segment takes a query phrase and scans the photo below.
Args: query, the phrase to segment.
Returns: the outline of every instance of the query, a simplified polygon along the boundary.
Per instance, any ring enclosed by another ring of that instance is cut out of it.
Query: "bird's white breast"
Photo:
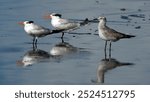
[[[61,23],[60,24],[59,19],[55,18],[51,20],[51,23],[53,27],[58,28],[59,28],[59,27]]]
[[[106,40],[107,40],[107,39],[103,31],[99,28],[98,27],[99,31],[99,35],[101,39]]]
[[[31,25],[25,25],[24,30],[29,34],[30,34],[33,28],[33,26]]]

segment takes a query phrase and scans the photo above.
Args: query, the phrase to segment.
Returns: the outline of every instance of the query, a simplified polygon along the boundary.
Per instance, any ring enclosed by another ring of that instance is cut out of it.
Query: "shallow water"
[[[107,84],[105,85],[112,84],[114,85],[119,84],[150,84],[150,79],[149,81],[150,73],[150,49],[149,45],[150,41],[149,29],[150,25],[150,0],[60,0],[32,0],[28,1],[12,0],[0,0],[0,15],[1,13],[0,33],[0,84],[68,84],[70,85],[75,84],[79,84],[83,85],[92,84]],[[38,40],[38,44],[37,49],[33,50],[32,45],[32,38],[25,33],[22,27],[20,27],[16,22],[27,20],[34,20],[36,23],[46,27],[52,28],[49,20],[43,19],[43,16],[48,13],[52,13],[53,12],[61,13],[64,18],[82,20],[86,18],[91,19],[97,18],[99,16],[106,16],[108,21],[108,26],[125,33],[136,35],[136,38],[121,40],[112,44],[112,59],[109,61],[104,59],[104,41],[100,39],[95,30],[97,30],[97,23],[92,23],[72,32],[79,33],[86,33],[84,34],[65,34],[64,39],[65,43],[62,43],[60,38],[61,34],[57,34],[45,37]],[[30,62],[21,63],[22,59],[26,59]],[[52,50],[57,50],[59,55],[55,55]],[[104,69],[103,66],[108,66]]]

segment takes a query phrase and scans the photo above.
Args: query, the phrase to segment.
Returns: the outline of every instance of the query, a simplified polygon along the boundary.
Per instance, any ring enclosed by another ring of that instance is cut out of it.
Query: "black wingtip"
[[[134,35],[130,35],[130,38],[135,37],[137,36]]]
[[[59,33],[65,30],[52,30],[52,33]]]

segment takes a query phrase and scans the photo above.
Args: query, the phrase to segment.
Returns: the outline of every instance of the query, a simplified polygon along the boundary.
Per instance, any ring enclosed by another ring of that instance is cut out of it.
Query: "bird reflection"
[[[121,62],[115,59],[111,58],[106,58],[101,60],[99,65],[97,69],[97,83],[104,83],[105,77],[105,73],[109,70],[111,70],[118,67],[125,66],[133,65],[133,63],[123,62]]]
[[[23,57],[23,59],[18,61],[17,60],[17,65],[24,66],[30,66],[36,63],[43,62],[47,61],[50,57],[50,54],[47,52],[46,51],[35,48],[33,48],[33,49],[27,52],[26,53]]]
[[[61,40],[63,41],[57,44],[53,47],[52,48],[50,51],[50,54],[53,56],[59,56],[60,57],[66,55],[72,54],[76,52],[77,52],[78,48],[75,47],[66,42],[65,43],[63,39]]]
[[[69,43],[62,40],[62,41],[54,45],[50,50],[50,54],[52,57],[53,61],[59,62],[63,61],[67,59],[67,60],[70,59],[75,59],[73,60],[77,59],[81,59],[79,60],[84,59],[90,58],[88,57],[92,54],[85,48],[79,48],[74,46]]]

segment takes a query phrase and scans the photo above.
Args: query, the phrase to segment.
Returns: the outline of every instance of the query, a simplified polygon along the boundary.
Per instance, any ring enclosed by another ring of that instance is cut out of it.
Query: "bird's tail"
[[[55,29],[54,31],[53,29],[51,33],[59,33],[65,30],[59,30]]]
[[[53,30],[49,30],[49,32],[44,35],[50,35],[63,32],[65,30],[59,30],[55,29]]]
[[[53,29],[55,30],[51,30],[50,34],[60,33],[64,31],[65,30],[61,30]]]
[[[133,35],[129,35],[123,34],[123,38],[131,38],[136,36]]]
[[[89,22],[88,18],[87,18],[82,22],[81,21],[80,26],[84,26],[88,24]]]

